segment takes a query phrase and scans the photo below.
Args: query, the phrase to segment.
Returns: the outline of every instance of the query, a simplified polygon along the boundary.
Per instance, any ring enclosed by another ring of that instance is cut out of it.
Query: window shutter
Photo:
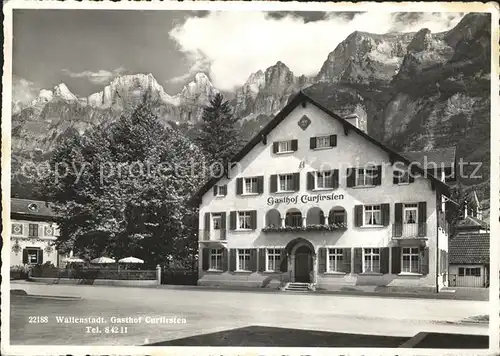
[[[236,181],[236,193],[237,195],[241,195],[243,192],[243,178],[237,178]]]
[[[294,191],[299,191],[300,189],[300,173],[293,173],[293,183]]]
[[[400,237],[402,236],[402,232],[403,212],[403,204],[401,203],[396,203],[395,206],[395,225],[393,228],[393,236],[396,237]]]
[[[339,170],[337,169],[333,170],[332,169],[332,174],[333,188],[336,189],[339,187]]]
[[[320,214],[320,224],[323,225],[325,224],[325,218],[324,213],[321,209]]]
[[[297,139],[293,139],[292,141],[291,139],[291,145],[292,151],[297,151],[298,147],[298,141]]]
[[[396,274],[401,273],[401,248],[399,247],[392,247],[391,254],[391,258],[392,262],[391,271],[392,274]]]
[[[271,193],[273,193],[277,192],[277,175],[271,175],[270,178],[270,189]]]
[[[421,266],[420,264],[422,274],[427,275],[429,272],[429,249],[430,248],[421,246]]]
[[[226,238],[226,214],[227,213],[223,212],[221,214],[221,240],[225,240]]]
[[[426,236],[427,231],[426,230],[426,202],[419,202],[418,205],[418,236],[422,237]]]
[[[229,271],[235,271],[236,269],[236,249],[230,249],[229,266]]]
[[[354,209],[355,221],[355,223],[354,221],[356,227],[359,227],[363,225],[363,205],[355,205]]]
[[[316,172],[307,172],[307,190],[313,190],[315,187],[315,176]]]
[[[23,249],[23,264],[28,264],[29,260],[28,262],[28,251],[27,249]]]
[[[251,249],[250,252],[250,258],[249,267],[250,271],[255,272],[257,271],[257,250],[255,249]]]
[[[281,249],[280,258],[280,272],[287,272],[288,270],[288,261],[287,254],[285,249]]]
[[[337,145],[337,135],[330,135],[330,146],[332,147],[336,147]]]
[[[217,196],[218,188],[218,187],[216,184],[213,188],[213,195],[216,196]]]
[[[223,271],[227,271],[228,269],[228,250],[225,248],[223,248],[222,251],[222,269]]]
[[[235,230],[236,228],[236,211],[231,211],[230,214],[230,230]]]
[[[250,211],[251,229],[254,230],[257,228],[257,212],[256,210],[252,210],[253,211]]]
[[[393,174],[393,184],[398,184],[399,182],[399,177],[401,176],[402,172],[400,170],[396,169],[394,169]]]
[[[210,261],[210,249],[208,248],[203,248],[202,251],[202,269],[205,271],[209,269]]]
[[[205,240],[207,240],[209,239],[210,231],[210,222],[211,214],[209,213],[205,213],[204,218],[204,236],[203,236]]]
[[[389,247],[385,247],[380,249],[380,272],[383,274],[388,274],[389,272]]]
[[[265,262],[266,256],[266,251],[264,248],[260,248],[259,251],[259,256],[258,267],[260,272],[264,272],[266,268],[266,260]]]
[[[273,142],[273,153],[277,153],[278,151],[279,146],[279,142]]]
[[[351,273],[351,248],[344,248],[343,251],[343,272],[347,273]]]
[[[319,258],[318,273],[325,273],[326,271],[326,256],[327,252],[325,247],[320,247],[319,250]]]
[[[355,177],[356,171],[355,173],[355,168],[348,168],[347,171],[346,176],[347,174],[346,179],[347,187],[354,187],[355,185]]]
[[[261,194],[264,192],[264,178],[263,176],[259,176],[258,178],[257,176],[257,191],[260,195]]]
[[[363,269],[362,260],[363,256],[362,255],[362,248],[354,248],[354,273],[362,273],[362,267]]]
[[[382,220],[384,226],[388,226],[390,222],[390,205],[388,204],[381,204],[381,208]]]
[[[378,166],[376,166],[376,176],[373,181],[374,185],[381,185],[382,177],[382,166],[380,165]]]
[[[317,146],[316,141],[316,137],[311,137],[310,140],[310,149],[315,149]]]
[[[226,196],[227,194],[227,185],[224,185],[223,188],[223,195]]]

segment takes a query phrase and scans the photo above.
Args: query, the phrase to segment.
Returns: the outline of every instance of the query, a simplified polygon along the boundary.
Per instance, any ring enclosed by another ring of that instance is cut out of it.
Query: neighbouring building
[[[336,289],[345,286],[365,285],[410,289],[436,290],[447,285],[448,222],[445,215],[449,192],[445,179],[452,179],[455,160],[454,150],[401,154],[382,144],[358,128],[358,116],[340,117],[300,91],[232,160],[237,163],[220,178],[213,178],[199,190],[199,285],[231,285],[265,287],[289,286],[297,283],[306,284],[310,288]],[[419,162],[426,157],[437,162],[439,167],[429,174],[429,165],[421,166]]]
[[[449,287],[473,287],[480,288],[489,286],[490,260],[490,234],[477,232],[461,232],[456,235],[450,240],[449,263]]]
[[[56,215],[49,206],[47,202],[27,199],[11,198],[11,234],[10,239],[11,243],[10,266],[26,264],[42,264],[46,262],[50,262],[56,266],[59,266],[59,252],[54,248],[54,243],[58,236],[59,232],[55,219]]]

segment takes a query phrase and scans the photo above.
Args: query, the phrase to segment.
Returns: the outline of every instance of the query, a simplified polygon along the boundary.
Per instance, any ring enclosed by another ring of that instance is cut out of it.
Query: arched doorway
[[[296,249],[294,254],[295,256],[295,262],[294,260],[295,269],[294,274],[295,278],[295,282],[311,283],[311,273],[313,270],[313,252],[308,245],[301,245]]]

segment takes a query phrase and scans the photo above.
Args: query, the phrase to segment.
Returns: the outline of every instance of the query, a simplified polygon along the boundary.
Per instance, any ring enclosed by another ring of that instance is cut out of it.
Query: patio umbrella
[[[120,263],[136,263],[143,264],[144,262],[144,261],[138,258],[132,257],[131,256],[129,257],[123,258],[118,261]]]
[[[90,261],[90,263],[95,264],[111,264],[116,262],[114,259],[102,256],[103,257],[96,258]]]

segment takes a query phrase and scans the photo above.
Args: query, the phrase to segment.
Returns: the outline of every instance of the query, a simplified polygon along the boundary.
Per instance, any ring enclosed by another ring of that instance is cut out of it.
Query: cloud
[[[199,51],[194,51],[186,54],[186,55],[191,66],[188,72],[182,75],[169,79],[165,82],[172,83],[182,83],[186,82],[193,77],[196,73],[203,72],[207,74],[211,73],[210,72],[210,66],[211,62],[204,54]]]
[[[22,108],[26,107],[31,101],[37,97],[40,90],[40,88],[32,82],[23,78],[13,75],[12,80],[12,107],[13,113],[19,112]]]
[[[231,90],[244,83],[250,74],[260,69],[264,69],[281,60],[297,75],[315,75],[331,51],[352,32],[361,31],[381,34],[391,32],[414,32],[427,26],[432,32],[446,31],[456,25],[463,15],[459,13],[389,13],[385,12],[348,14],[344,13],[329,13],[324,16],[316,16],[317,21],[311,21],[292,13],[269,14],[264,12],[245,12],[213,12],[203,17],[192,16],[172,29],[169,34],[172,39],[177,42],[179,50],[183,52],[192,64],[191,70],[185,75],[174,79],[179,81],[190,76],[202,63],[211,69],[209,75],[215,86],[222,90]]]
[[[114,78],[126,72],[125,68],[120,67],[115,69],[112,71],[104,70],[102,69],[96,72],[91,71],[73,72],[68,69],[62,69],[62,72],[66,75],[72,78],[84,78],[94,84],[102,85],[107,84]]]

